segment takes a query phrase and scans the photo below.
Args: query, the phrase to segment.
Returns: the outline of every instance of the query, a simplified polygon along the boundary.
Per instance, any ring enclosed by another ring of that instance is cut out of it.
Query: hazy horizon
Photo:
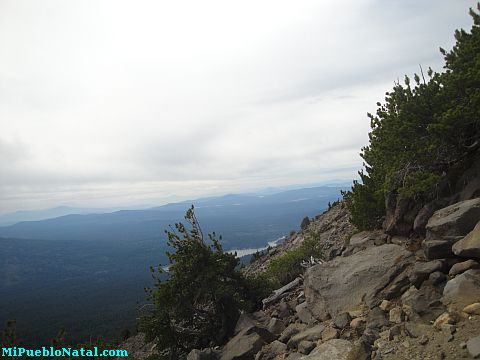
[[[397,80],[429,67],[441,72],[443,60],[438,47],[450,48],[454,44],[453,30],[472,26],[468,11],[476,2],[443,0],[434,2],[364,0],[329,3],[313,1],[246,1],[239,3],[211,0],[200,2],[184,0],[172,3],[149,1],[84,1],[80,2],[1,0],[0,5],[0,148],[0,214],[19,210],[48,208],[68,203],[84,207],[113,207],[162,202],[289,185],[327,182],[331,179],[353,179],[363,163],[357,153],[368,141],[369,120],[365,113],[372,112]]]

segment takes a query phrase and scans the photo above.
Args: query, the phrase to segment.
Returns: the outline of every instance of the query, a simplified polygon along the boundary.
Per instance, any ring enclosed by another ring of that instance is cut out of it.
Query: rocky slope
[[[267,304],[263,310],[252,314],[242,314],[237,324],[235,335],[226,345],[218,349],[196,350],[189,354],[189,359],[259,359],[317,359],[452,359],[480,357],[480,234],[480,198],[473,198],[438,210],[426,221],[424,238],[391,236],[380,230],[356,233],[349,238],[355,230],[348,220],[348,214],[342,203],[314,220],[310,226],[318,232],[329,260],[308,268],[303,276],[277,292],[274,301]],[[301,244],[304,236],[300,233],[294,235],[283,244],[259,259],[246,270],[251,273],[264,270],[271,259]]]
[[[480,203],[480,198],[473,198],[456,203],[438,210],[429,217],[424,229],[425,237],[414,235],[410,237],[393,236],[382,230],[359,232],[348,222],[349,213],[341,203],[315,219],[306,231],[293,235],[278,247],[269,251],[246,269],[247,274],[264,271],[271,260],[292,249],[301,245],[307,232],[315,232],[326,257],[322,263],[310,266],[302,276],[278,290],[265,303],[264,309],[252,314],[241,314],[234,335],[222,348],[193,350],[188,356],[188,360],[213,359],[225,360],[242,359],[270,360],[275,359],[336,360],[371,359],[445,359],[480,358]],[[142,357],[155,351],[153,345],[143,345],[133,337],[130,341],[134,355]]]

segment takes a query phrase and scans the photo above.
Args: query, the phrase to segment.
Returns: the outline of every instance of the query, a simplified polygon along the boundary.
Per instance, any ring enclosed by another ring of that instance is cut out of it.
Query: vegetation
[[[279,257],[271,260],[266,271],[262,276],[270,283],[274,284],[276,288],[293,280],[305,270],[301,265],[302,261],[308,260],[312,257],[317,258],[322,258],[322,251],[319,245],[319,242],[314,232],[306,232],[305,234],[306,238],[300,247],[287,251]]]
[[[141,331],[145,331],[150,341],[155,339],[160,349],[168,350],[169,358],[176,359],[183,357],[190,349],[218,345],[225,341],[232,332],[241,309],[252,310],[266,294],[269,290],[260,278],[247,279],[237,270],[238,260],[235,255],[223,252],[220,242],[221,237],[217,239],[215,233],[208,235],[209,246],[206,242],[192,206],[186,213],[187,226],[178,223],[167,232],[168,243],[175,251],[167,254],[170,264],[166,281],[161,275],[166,271],[160,266],[152,271],[156,283],[154,289],[148,289],[149,297],[153,303],[155,309],[149,314],[142,316],[139,326]]]
[[[414,198],[418,201],[427,201],[435,196],[436,187],[445,177],[452,166],[461,162],[473,151],[479,148],[480,134],[480,15],[470,9],[474,24],[470,33],[460,29],[455,32],[456,44],[450,52],[440,49],[445,58],[445,72],[437,73],[428,68],[426,77],[421,68],[421,75],[415,74],[412,82],[409,77],[405,77],[404,85],[397,83],[391,92],[386,93],[385,104],[377,103],[378,108],[375,114],[368,114],[371,121],[371,131],[369,135],[369,144],[361,150],[360,154],[364,161],[364,168],[360,173],[361,181],[355,181],[350,192],[342,193],[352,216],[352,222],[360,229],[369,229],[379,226],[385,213],[385,199],[389,194],[399,198]]]

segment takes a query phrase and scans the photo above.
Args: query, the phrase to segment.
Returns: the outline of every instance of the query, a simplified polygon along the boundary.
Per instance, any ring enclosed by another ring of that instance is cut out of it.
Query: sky
[[[361,167],[360,148],[368,143],[369,120],[365,113],[373,112],[396,81],[419,71],[419,65],[441,71],[444,64],[438,47],[452,48],[454,29],[472,27],[468,9],[477,3],[467,0],[342,0],[338,1],[284,0],[178,0],[174,1],[120,0],[44,1],[0,0],[0,213],[65,205],[104,207],[143,204],[159,205],[168,201],[297,184],[319,184],[334,181],[352,181]]]

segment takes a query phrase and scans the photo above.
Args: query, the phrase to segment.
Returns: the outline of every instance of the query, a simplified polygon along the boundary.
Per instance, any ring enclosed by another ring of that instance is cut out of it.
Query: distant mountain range
[[[43,344],[62,327],[66,328],[72,339],[76,340],[99,334],[112,338],[118,335],[124,328],[134,326],[136,306],[144,302],[143,287],[151,285],[149,265],[166,264],[166,246],[164,230],[171,224],[182,221],[186,210],[194,203],[197,216],[205,233],[214,231],[223,236],[222,244],[225,250],[263,247],[269,242],[298,229],[303,217],[316,215],[324,210],[328,203],[338,199],[342,188],[329,186],[282,191],[278,193],[234,194],[182,202],[141,210],[123,210],[106,213],[84,214],[72,214],[36,221],[24,221],[0,228],[0,245],[2,252],[0,263],[0,323],[16,317],[19,331],[31,343]],[[65,211],[77,211],[77,209],[58,208],[51,213]]]

